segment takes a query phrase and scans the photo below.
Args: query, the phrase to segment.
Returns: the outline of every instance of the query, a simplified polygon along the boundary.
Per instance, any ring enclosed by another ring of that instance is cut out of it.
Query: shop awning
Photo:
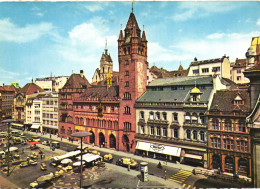
[[[145,142],[137,141],[136,149],[141,150],[153,152],[169,155],[173,156],[180,157],[181,152],[181,148],[177,147],[169,146],[166,145],[153,143],[149,143]]]
[[[193,154],[185,154],[184,157],[189,158],[195,159],[202,160],[202,156]]]
[[[33,124],[31,127],[31,129],[39,129],[40,125]]]
[[[11,126],[16,126],[21,127],[25,126],[23,124],[11,123]]]

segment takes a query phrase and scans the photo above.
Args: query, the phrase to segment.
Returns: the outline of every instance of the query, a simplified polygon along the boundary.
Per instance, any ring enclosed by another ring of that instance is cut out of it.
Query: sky
[[[132,9],[132,1],[61,2],[30,2],[0,2],[0,85],[18,81],[21,87],[33,79],[53,76],[69,76],[73,73],[79,73],[82,69],[90,83],[96,69],[100,67],[100,59],[105,47],[106,39],[109,52],[113,61],[113,70],[118,72],[118,64],[117,41],[120,30],[125,28]],[[245,58],[245,54],[250,45],[252,37],[260,36],[260,2],[254,1],[188,1],[184,2],[178,1],[134,1],[133,10],[141,30],[145,30],[148,43],[148,57],[149,67],[155,66],[169,70],[177,70],[180,64],[186,69],[196,56],[200,60],[219,58],[225,55],[229,56],[230,62],[234,62],[236,58]]]

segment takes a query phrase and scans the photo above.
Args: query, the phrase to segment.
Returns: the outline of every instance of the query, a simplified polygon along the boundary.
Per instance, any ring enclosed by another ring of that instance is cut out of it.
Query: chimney
[[[80,70],[80,75],[83,79],[84,74],[83,70]]]

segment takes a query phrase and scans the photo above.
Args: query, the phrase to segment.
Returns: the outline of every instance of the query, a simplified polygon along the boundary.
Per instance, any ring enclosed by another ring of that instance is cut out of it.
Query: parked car
[[[50,141],[48,140],[44,141],[43,140],[42,144],[45,145],[49,146],[50,145]]]
[[[40,141],[40,136],[32,136],[32,138],[33,140],[31,141]]]
[[[41,169],[41,170],[45,171],[43,170],[47,170],[47,166],[46,163],[41,163],[40,167]]]
[[[117,160],[116,165],[125,166],[123,167],[128,167],[129,164],[130,166],[130,168],[134,169],[138,167],[138,163],[134,160],[130,158],[124,157],[125,158],[121,158]]]
[[[106,162],[110,162],[110,164],[113,160],[113,156],[110,154],[106,154],[105,156],[104,154],[103,160]]]

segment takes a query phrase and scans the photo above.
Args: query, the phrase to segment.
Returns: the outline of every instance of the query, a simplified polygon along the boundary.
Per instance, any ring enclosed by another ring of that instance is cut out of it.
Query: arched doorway
[[[225,158],[225,169],[227,172],[231,172],[232,174],[234,167],[234,159],[232,157],[228,156]]]
[[[95,145],[95,135],[93,131],[91,131],[89,132],[93,134],[89,136],[91,137],[88,137],[91,139],[89,140],[91,145],[92,144],[94,143]]]
[[[101,131],[99,134],[99,143],[100,147],[102,144],[104,148],[105,145],[105,137],[103,133]]]
[[[129,141],[129,139],[127,135],[123,135],[123,145],[124,145],[127,152],[131,151],[130,150]]]
[[[221,164],[220,157],[219,155],[214,154],[212,158],[212,163],[213,169],[216,169],[221,168]]]
[[[239,171],[243,171],[248,173],[248,169],[249,165],[248,167],[248,161],[246,159],[242,158],[240,158],[238,162],[238,169]]]
[[[116,139],[114,135],[112,133],[109,138],[110,149],[111,148],[116,148]]]

